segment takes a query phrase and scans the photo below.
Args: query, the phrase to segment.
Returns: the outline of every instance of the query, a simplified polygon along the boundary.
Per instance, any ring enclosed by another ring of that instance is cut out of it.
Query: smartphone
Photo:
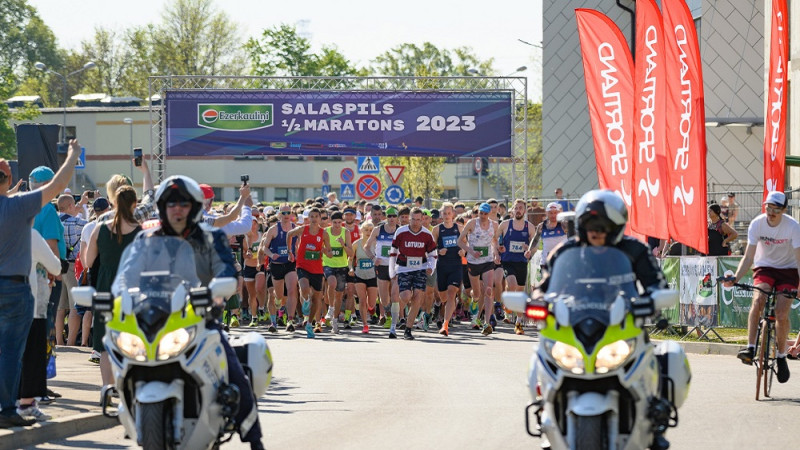
[[[87,193],[87,197],[90,199],[94,198],[95,195],[93,191],[88,191]]]
[[[244,174],[242,175],[241,176],[241,180],[243,184],[243,185],[247,185],[249,180],[249,175],[245,174]]]
[[[138,167],[142,165],[142,148],[134,148],[133,151],[135,160],[134,161],[134,165]]]

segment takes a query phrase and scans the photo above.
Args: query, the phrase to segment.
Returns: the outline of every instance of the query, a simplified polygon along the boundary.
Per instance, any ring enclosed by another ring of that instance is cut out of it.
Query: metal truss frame
[[[150,126],[151,158],[155,160],[155,173],[158,183],[165,178],[167,159],[165,145],[165,106],[163,101],[154,104],[153,99],[164,99],[168,90],[240,90],[244,92],[270,90],[283,91],[376,91],[448,92],[493,93],[499,91],[512,93],[513,103],[512,131],[511,183],[512,189],[511,198],[527,198],[528,191],[527,112],[527,77],[486,77],[482,76],[456,77],[281,77],[180,75],[176,76],[151,76],[148,80],[150,104],[149,108]]]

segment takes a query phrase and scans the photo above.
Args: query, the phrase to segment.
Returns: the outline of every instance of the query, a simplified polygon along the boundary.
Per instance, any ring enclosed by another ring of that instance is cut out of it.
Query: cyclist
[[[646,292],[666,288],[666,283],[656,260],[646,244],[634,238],[623,235],[628,218],[627,207],[620,196],[609,190],[594,190],[588,192],[580,199],[576,208],[577,228],[577,235],[569,239],[553,249],[546,261],[543,280],[534,293],[534,297],[542,298],[549,285],[550,272],[555,261],[564,250],[580,246],[612,246],[622,251],[630,258],[633,270]]]
[[[741,279],[752,266],[754,286],[767,291],[774,288],[778,291],[797,289],[800,279],[798,272],[800,265],[800,224],[791,217],[784,214],[787,207],[787,200],[784,193],[770,190],[764,203],[766,212],[753,219],[748,228],[748,244],[732,281],[726,281],[724,285],[729,286]],[[777,378],[780,383],[788,381],[790,374],[786,359],[789,324],[788,314],[793,297],[780,295],[776,299],[776,342],[778,351],[776,361],[778,369]],[[752,364],[755,352],[755,342],[758,325],[767,297],[759,291],[754,291],[753,303],[748,318],[748,346],[736,355],[745,364]]]

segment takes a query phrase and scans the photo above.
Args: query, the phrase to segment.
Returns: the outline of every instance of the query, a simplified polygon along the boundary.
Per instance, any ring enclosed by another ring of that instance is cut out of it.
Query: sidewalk
[[[24,448],[42,443],[112,427],[116,425],[117,421],[103,417],[99,406],[101,382],[99,366],[88,361],[91,352],[89,348],[69,347],[56,347],[57,376],[48,381],[48,387],[63,396],[49,405],[40,405],[42,411],[54,417],[50,421],[38,423],[32,426],[7,429],[0,429],[0,450]]]

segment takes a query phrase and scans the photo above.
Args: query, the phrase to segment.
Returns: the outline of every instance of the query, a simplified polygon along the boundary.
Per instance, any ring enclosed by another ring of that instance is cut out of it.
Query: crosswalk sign
[[[340,200],[355,200],[355,189],[354,184],[350,183],[343,183],[340,187],[340,194],[339,196]]]
[[[76,162],[75,168],[80,169],[84,169],[86,168],[85,155],[85,147],[81,147],[81,152],[79,158]]]
[[[376,174],[380,173],[380,166],[379,157],[375,156],[358,156],[358,162],[357,169],[359,173],[368,174]]]

